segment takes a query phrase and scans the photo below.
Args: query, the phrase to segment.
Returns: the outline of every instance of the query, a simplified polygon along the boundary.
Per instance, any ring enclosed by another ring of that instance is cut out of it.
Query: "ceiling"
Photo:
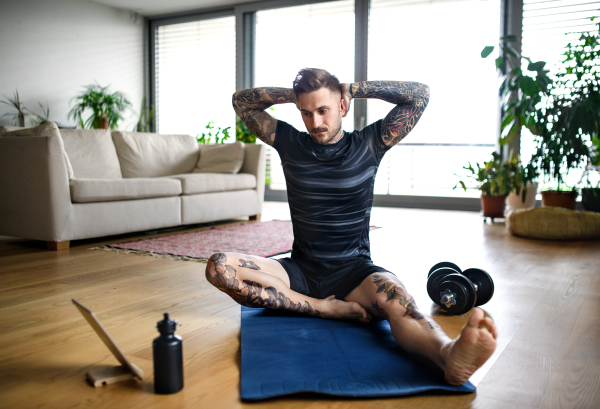
[[[148,17],[205,9],[252,2],[257,0],[91,0],[92,2],[116,8],[122,9],[131,10]]]

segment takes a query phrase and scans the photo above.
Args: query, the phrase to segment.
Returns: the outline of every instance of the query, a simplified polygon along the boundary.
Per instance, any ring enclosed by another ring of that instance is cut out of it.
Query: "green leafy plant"
[[[600,23],[597,23],[597,32],[584,32],[575,44],[568,43],[563,63],[556,75],[556,79],[552,87],[552,98],[540,120],[540,129],[537,150],[532,159],[547,176],[556,181],[560,191],[565,176],[571,170],[598,161],[597,150],[591,147],[597,147],[600,134],[600,74],[597,63],[600,59]]]
[[[42,114],[42,115],[37,114],[37,113],[32,111],[32,110],[27,109],[30,113],[32,115],[35,117],[35,126],[38,126],[44,123],[52,121],[50,117],[50,111],[48,106],[44,107],[39,101],[38,104],[41,110]],[[61,129],[69,128],[69,127],[57,121],[53,121],[54,122],[55,122],[58,128]]]
[[[548,75],[549,71],[545,69],[546,62],[542,61],[535,62],[528,57],[522,56],[509,44],[517,41],[517,36],[509,35],[501,38],[499,46],[501,55],[495,59],[495,64],[502,76],[500,88],[502,113],[500,145],[505,145],[516,139],[520,134],[522,128],[526,127],[535,135],[539,135],[541,131],[539,124],[539,118],[543,113],[543,101],[549,96],[552,80]],[[486,46],[481,52],[481,57],[486,58],[491,55],[495,48],[494,46]],[[523,70],[525,63],[527,68]]]
[[[85,87],[85,92],[73,98],[77,102],[67,116],[77,121],[81,128],[89,127],[91,129],[114,129],[118,126],[118,122],[123,119],[123,112],[127,109],[131,108],[131,103],[119,92],[109,93],[109,86],[103,87],[97,83]],[[84,122],[82,115],[87,110],[92,110],[91,114]]]
[[[27,108],[24,106],[19,97],[18,91],[15,88],[14,96],[12,97],[4,96],[6,100],[0,101],[0,102],[13,108],[17,112],[12,112],[6,113],[2,116],[12,116],[14,121],[16,125],[21,127],[25,127],[25,117],[27,114]]]
[[[151,107],[148,111],[148,108],[146,96],[143,96],[140,117],[133,131],[140,132],[152,132],[151,127],[152,129],[152,122],[154,111],[154,107]]]
[[[492,152],[492,160],[483,163],[483,165],[476,163],[476,168],[469,162],[468,166],[462,167],[470,173],[466,176],[477,183],[477,189],[481,191],[484,196],[507,196],[513,190],[514,164],[510,161],[503,161],[501,157],[497,152]],[[455,189],[460,186],[466,191],[467,187],[466,183],[461,180],[452,188]]]
[[[257,138],[248,128],[240,118],[236,116],[236,140],[241,141],[245,143],[255,143]]]
[[[229,132],[231,126],[223,129],[220,127],[216,127],[216,131],[213,136],[213,131],[215,130],[214,121],[210,121],[205,127],[208,131],[206,133],[202,133],[201,136],[197,135],[196,138],[199,143],[207,144],[211,143],[212,138],[215,137],[215,143],[217,144],[221,143],[222,144],[230,137]]]

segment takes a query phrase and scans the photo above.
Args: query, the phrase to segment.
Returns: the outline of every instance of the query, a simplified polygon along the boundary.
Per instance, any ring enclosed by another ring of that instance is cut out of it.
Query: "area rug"
[[[234,252],[265,257],[269,257],[290,252],[292,250],[293,232],[291,221],[275,221],[255,222],[223,227],[214,227],[210,229],[121,243],[110,244],[93,248],[104,250],[174,259],[204,262],[213,254],[219,252]],[[377,227],[371,227],[372,231]]]

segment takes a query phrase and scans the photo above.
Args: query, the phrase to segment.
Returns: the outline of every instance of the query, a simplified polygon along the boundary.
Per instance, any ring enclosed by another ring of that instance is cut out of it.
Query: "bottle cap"
[[[168,313],[164,313],[164,319],[161,321],[157,322],[157,327],[158,331],[162,334],[170,334],[174,333],[175,329],[178,324],[175,320],[171,320]]]

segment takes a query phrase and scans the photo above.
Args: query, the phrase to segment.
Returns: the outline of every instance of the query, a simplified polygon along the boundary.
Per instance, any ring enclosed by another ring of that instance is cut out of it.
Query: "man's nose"
[[[323,122],[322,118],[318,115],[314,115],[313,120],[313,127],[316,128],[320,128],[323,123]]]

